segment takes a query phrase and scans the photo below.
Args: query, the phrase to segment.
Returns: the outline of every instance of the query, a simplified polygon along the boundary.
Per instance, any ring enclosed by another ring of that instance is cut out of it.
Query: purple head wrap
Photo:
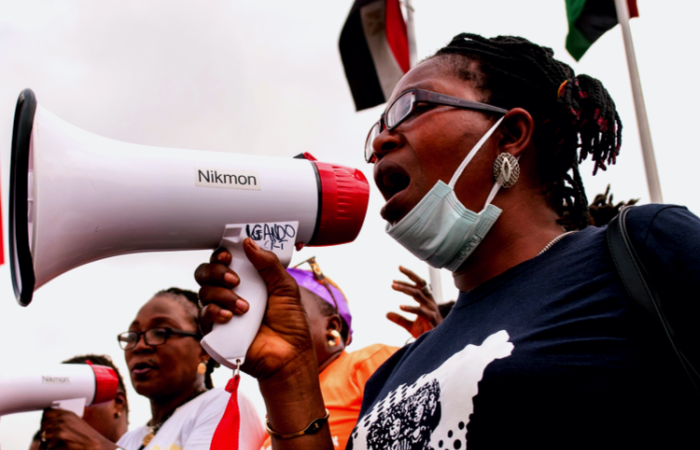
[[[351,326],[352,318],[347,302],[343,294],[336,288],[330,284],[328,286],[333,294],[332,298],[327,288],[321,283],[315,279],[313,272],[295,268],[288,268],[287,271],[296,281],[299,286],[307,289],[328,303],[335,308],[336,304],[333,299],[333,296],[337,303],[337,308],[340,316],[347,326],[351,336],[353,331]]]

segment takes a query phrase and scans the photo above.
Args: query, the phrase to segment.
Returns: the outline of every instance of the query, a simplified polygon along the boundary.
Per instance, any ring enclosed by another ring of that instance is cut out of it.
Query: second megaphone
[[[69,410],[82,418],[84,407],[113,400],[118,390],[118,377],[112,368],[104,366],[88,364],[63,364],[56,366],[50,366],[37,371],[25,370],[21,367],[10,370],[6,367],[0,373],[0,416],[17,413],[39,410],[52,407]]]
[[[306,154],[300,159],[152,147],[121,142],[101,137],[72,126],[38,105],[33,91],[27,89],[20,94],[15,114],[12,147],[10,189],[10,242],[12,279],[19,304],[28,305],[35,290],[66,271],[99,259],[128,253],[181,250],[214,249],[221,245],[233,253],[232,269],[239,273],[243,282],[234,291],[250,303],[249,312],[225,325],[219,325],[203,339],[203,346],[219,362],[232,368],[241,362],[260,325],[265,310],[267,293],[265,285],[242,251],[242,240],[251,236],[261,247],[274,251],[285,265],[289,263],[294,245],[333,245],[352,242],[360,231],[367,208],[370,187],[360,170],[321,162]]]

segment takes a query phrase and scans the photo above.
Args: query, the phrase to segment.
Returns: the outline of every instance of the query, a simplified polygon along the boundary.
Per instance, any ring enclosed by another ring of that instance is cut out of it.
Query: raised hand
[[[283,434],[293,433],[306,428],[311,421],[326,416],[318,379],[318,364],[311,336],[308,317],[300,299],[299,289],[295,281],[287,272],[274,253],[260,249],[251,239],[245,239],[244,246],[245,254],[266,283],[269,297],[267,307],[260,330],[250,346],[241,370],[258,379],[261,392],[266,403],[268,424],[274,430]],[[228,268],[231,261],[231,254],[221,248],[213,254],[209,263],[200,265],[195,272],[195,277],[200,286],[200,299],[205,306],[200,313],[200,320],[203,331],[208,333],[213,323],[226,323],[235,315],[245,314],[248,309],[248,303],[232,291],[240,282],[237,274]],[[311,448],[321,450],[333,448],[327,423],[317,433],[286,440],[273,439],[274,449],[298,450]]]
[[[439,311],[438,306],[432,296],[427,282],[410,270],[400,265],[398,269],[412,281],[411,283],[399,280],[394,280],[392,284],[392,289],[412,297],[419,305],[400,305],[402,311],[416,315],[415,320],[410,320],[397,313],[391,312],[387,313],[387,318],[405,329],[416,339],[425,332],[433,329],[442,322],[443,318]]]
[[[246,239],[244,249],[248,258],[261,275],[267,286],[268,292],[268,303],[262,325],[246,356],[245,362],[241,369],[259,380],[265,380],[290,363],[301,357],[310,358],[315,356],[309,330],[308,318],[301,302],[297,284],[281,264],[274,253],[261,249],[250,239]],[[201,287],[199,294],[204,307],[200,313],[200,322],[204,333],[210,331],[212,324],[228,322],[233,315],[243,315],[248,309],[248,303],[230,290],[238,285],[240,281],[237,274],[228,267],[232,257],[225,249],[219,249],[211,256],[210,263],[200,265],[195,272],[195,278]],[[315,364],[315,359],[307,362]]]

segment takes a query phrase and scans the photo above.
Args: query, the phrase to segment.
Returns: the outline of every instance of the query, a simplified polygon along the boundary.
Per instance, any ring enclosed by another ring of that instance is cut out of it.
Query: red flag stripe
[[[399,0],[386,0],[385,11],[385,22],[386,38],[390,48],[401,70],[405,73],[410,70],[410,61],[408,41],[407,27],[400,8]]]
[[[2,209],[2,192],[1,188],[2,184],[0,179],[0,266],[4,264],[4,241],[3,232]]]
[[[628,9],[630,18],[639,17],[639,14],[637,4],[637,0],[627,0]]]

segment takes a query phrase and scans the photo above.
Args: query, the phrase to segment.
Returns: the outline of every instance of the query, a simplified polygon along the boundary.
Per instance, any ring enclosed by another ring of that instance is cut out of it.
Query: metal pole
[[[437,304],[443,303],[442,287],[441,282],[441,275],[440,270],[428,265],[429,271],[430,283],[432,290],[432,295]]]
[[[411,0],[403,0],[406,10],[406,19],[409,50],[410,66],[413,67],[418,63],[417,56],[414,19],[413,15],[414,11]],[[439,304],[443,302],[441,278],[441,274],[440,270],[428,265],[429,271],[429,277],[433,299]]]
[[[627,0],[615,0],[616,9],[619,23],[621,27],[624,41],[631,84],[644,162],[649,193],[652,203],[662,203],[663,201],[648,121],[634,49],[629,23],[629,13]]]
[[[406,8],[406,15],[407,33],[409,49],[410,68],[414,67],[417,63],[416,41],[415,36],[415,28],[413,16],[414,9],[413,9],[411,0],[404,0],[404,4]]]

